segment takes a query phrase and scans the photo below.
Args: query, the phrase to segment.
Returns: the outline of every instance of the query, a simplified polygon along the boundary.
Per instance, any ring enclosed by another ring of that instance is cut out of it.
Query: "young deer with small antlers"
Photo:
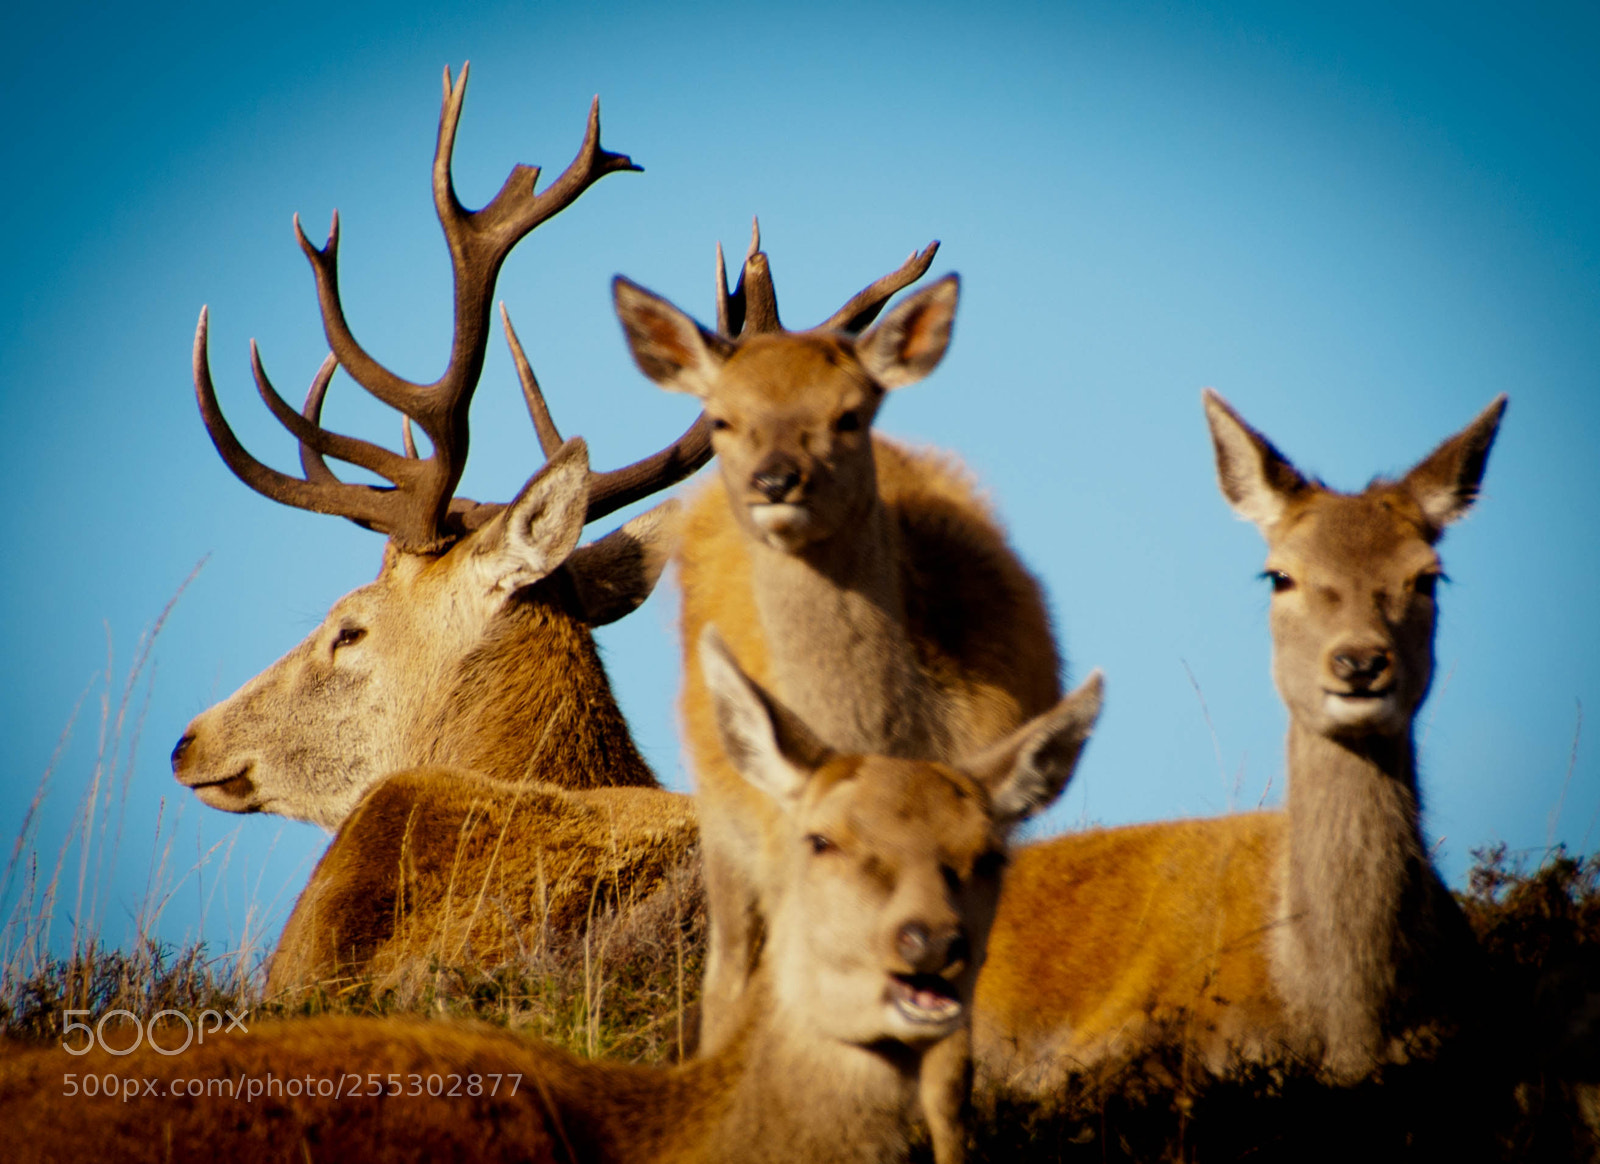
[[[391,952],[448,941],[447,957],[470,937],[482,957],[513,950],[530,923],[582,921],[597,883],[644,891],[695,844],[694,814],[683,799],[663,791],[633,745],[588,630],[629,613],[649,595],[672,548],[677,522],[674,502],[661,505],[591,545],[578,546],[584,526],[685,477],[710,458],[709,429],[703,418],[666,450],[624,469],[593,474],[582,440],[561,441],[509,321],[503,319],[546,464],[509,504],[480,504],[454,495],[468,452],[468,408],[484,364],[494,280],[513,246],[607,174],[637,166],[600,146],[597,101],[576,159],[552,184],[535,193],[539,169],[518,165],[487,207],[468,212],[453,192],[451,156],[467,82],[466,68],[453,85],[447,69],[433,173],[434,200],[452,258],[455,330],[447,369],[431,386],[410,383],[375,362],[348,331],[337,285],[338,218],[321,250],[295,229],[314,271],[330,353],[298,414],[273,389],[252,343],[252,367],[261,398],[300,443],[303,478],[276,472],[246,452],[221,414],[207,364],[207,314],[202,312],[193,354],[196,391],[204,423],[225,463],[249,487],[285,505],[341,515],[389,537],[378,579],[342,598],[305,641],[226,700],[196,717],[172,753],[174,775],[213,808],[273,812],[340,829],[285,929],[271,979],[275,989],[325,977],[338,962],[360,968]],[[339,365],[373,396],[405,414],[406,455],[320,427],[323,398]],[[327,467],[325,455],[363,467],[393,483],[391,488],[343,482]],[[430,456],[418,458],[409,434],[413,419],[433,442]]]
[[[1503,396],[1398,481],[1376,480],[1359,494],[1340,494],[1306,477],[1212,391],[1204,395],[1222,491],[1235,512],[1256,524],[1268,544],[1274,679],[1289,712],[1286,810],[1089,831],[1028,847],[1018,853],[991,941],[991,958],[979,988],[974,1040],[987,1074],[1041,1089],[1084,1066],[1177,1027],[1215,1068],[1240,1054],[1253,1059],[1288,1054],[1319,1063],[1331,1078],[1349,1082],[1414,1052],[1450,1026],[1454,985],[1472,963],[1471,940],[1459,909],[1431,865],[1421,832],[1413,723],[1432,678],[1440,536],[1473,505],[1505,404]]]
[[[748,677],[709,629],[698,652],[725,752],[754,793],[770,803],[778,845],[765,869],[769,965],[733,1033],[716,1054],[667,1070],[582,1061],[502,1032],[434,1023],[344,1019],[301,1020],[218,1038],[175,1058],[140,1050],[122,1059],[94,1049],[69,1065],[75,1073],[135,1080],[133,1096],[62,1098],[63,1052],[54,1048],[0,1059],[0,1110],[14,1148],[40,1159],[74,1158],[115,1147],[128,1161],[223,1157],[240,1163],[291,1158],[422,1160],[453,1158],[596,1164],[838,1164],[906,1161],[930,1122],[924,1109],[927,1066],[938,1047],[965,1034],[973,989],[1000,888],[1008,833],[1061,794],[1098,714],[1101,692],[1098,674],[1056,707],[959,765],[837,754]],[[209,1098],[200,1080],[256,1089],[254,1103]],[[428,1098],[458,1076],[451,1098]]]
[[[738,314],[747,326],[737,342],[702,328],[677,308],[622,278],[615,283],[617,309],[638,365],[655,383],[698,397],[711,419],[722,484],[709,486],[689,504],[680,553],[687,745],[698,780],[711,942],[702,1005],[703,1045],[715,1047],[732,1034],[744,985],[760,961],[765,909],[757,891],[778,823],[771,806],[741,779],[724,751],[698,661],[701,632],[715,623],[742,665],[836,749],[929,760],[948,760],[993,742],[1059,699],[1059,661],[1041,589],[1013,553],[967,475],[944,455],[907,450],[873,435],[870,428],[887,391],[922,379],[940,363],[949,339],[958,293],[957,277],[948,276],[902,303],[876,326],[860,335],[890,294],[920,277],[932,261],[936,243],[809,331],[787,332],[780,325],[769,268],[756,237],[735,295],[719,306],[719,320]]]

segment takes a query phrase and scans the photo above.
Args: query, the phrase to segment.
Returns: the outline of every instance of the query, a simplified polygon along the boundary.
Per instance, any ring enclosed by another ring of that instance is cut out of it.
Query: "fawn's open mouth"
[[[922,1025],[945,1025],[960,1017],[964,1007],[955,994],[954,986],[944,978],[931,974],[891,974],[888,997],[902,1016],[910,1022]]]

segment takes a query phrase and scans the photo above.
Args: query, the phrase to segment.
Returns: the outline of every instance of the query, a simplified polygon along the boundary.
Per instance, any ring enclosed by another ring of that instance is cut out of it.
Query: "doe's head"
[[[767,964],[776,1005],[827,1037],[863,1045],[888,1040],[918,1047],[943,1038],[965,1025],[998,898],[1011,830],[1052,803],[1066,787],[1100,711],[1104,683],[1098,671],[1059,704],[980,753],[955,764],[832,753],[795,716],[741,671],[713,628],[706,629],[699,651],[725,752],[741,775],[776,805],[779,831],[762,896],[770,905]]]
[[[1235,512],[1256,525],[1269,545],[1264,575],[1274,587],[1270,618],[1276,686],[1295,720],[1319,734],[1340,738],[1395,737],[1405,734],[1432,683],[1437,588],[1444,574],[1435,546],[1448,525],[1466,514],[1474,502],[1506,403],[1504,394],[1398,480],[1376,479],[1358,494],[1339,493],[1302,474],[1268,439],[1251,427],[1214,391],[1203,394],[1221,489]]]

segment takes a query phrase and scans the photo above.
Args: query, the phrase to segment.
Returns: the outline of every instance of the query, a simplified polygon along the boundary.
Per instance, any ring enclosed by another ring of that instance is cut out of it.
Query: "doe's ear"
[[[1015,730],[1012,734],[959,765],[988,788],[995,818],[1003,827],[1011,827],[1045,809],[1061,795],[1072,775],[1102,708],[1104,684],[1102,673],[1097,668],[1081,686],[1054,707]]]
[[[613,281],[614,305],[636,363],[643,373],[661,387],[705,399],[732,350],[732,341],[701,328],[692,318],[667,301],[619,275]]]
[[[725,756],[742,777],[787,809],[798,799],[811,776],[832,754],[793,713],[784,708],[744,673],[712,625],[705,628],[698,643],[699,664],[713,700],[716,723]]]
[[[588,456],[585,441],[576,437],[566,441],[487,528],[477,552],[494,588],[508,593],[546,577],[569,557],[581,536],[587,513],[589,486]]]
[[[1203,391],[1203,402],[1214,448],[1219,486],[1229,504],[1239,516],[1254,523],[1264,533],[1281,518],[1290,500],[1312,486],[1266,437],[1248,425],[1218,393],[1208,388]]]
[[[566,560],[566,568],[573,582],[586,624],[593,626],[606,625],[633,611],[649,597],[677,546],[681,524],[681,505],[676,499],[666,500],[591,544],[577,547]]]
[[[860,337],[855,346],[857,357],[868,373],[884,388],[891,389],[914,383],[928,376],[941,361],[948,347],[959,296],[959,276],[952,273],[902,302],[879,323]]]
[[[1465,515],[1477,497],[1489,454],[1508,402],[1507,395],[1501,394],[1463,430],[1446,440],[1403,478],[1402,484],[1422,508],[1437,537],[1447,525]]]

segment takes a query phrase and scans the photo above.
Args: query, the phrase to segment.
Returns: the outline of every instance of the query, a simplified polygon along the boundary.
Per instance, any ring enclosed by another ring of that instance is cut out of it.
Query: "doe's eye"
[[[336,652],[341,648],[352,645],[363,639],[367,633],[366,628],[356,627],[344,627],[339,630],[332,644],[332,650]]]
[[[1263,572],[1261,576],[1270,582],[1274,593],[1281,593],[1291,589],[1296,585],[1290,576],[1280,571],[1270,569]]]
[[[827,852],[835,847],[833,841],[821,834],[809,834],[806,838],[806,842],[810,847],[813,853],[819,855]]]
[[[1441,572],[1429,571],[1418,576],[1414,582],[1414,589],[1417,594],[1430,599],[1435,598],[1438,584],[1445,577]]]
[[[859,430],[861,426],[861,419],[859,413],[853,409],[841,414],[835,422],[835,431],[840,432],[853,432]]]

